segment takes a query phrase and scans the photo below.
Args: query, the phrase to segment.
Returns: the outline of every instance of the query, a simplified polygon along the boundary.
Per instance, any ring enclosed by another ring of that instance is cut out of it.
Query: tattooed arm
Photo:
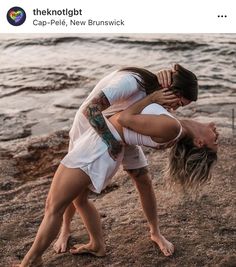
[[[95,130],[106,144],[107,144],[108,148],[108,151],[111,157],[115,160],[116,160],[119,153],[121,152],[122,148],[122,144],[114,138],[114,137],[110,131],[103,116],[102,111],[106,109],[110,106],[110,104],[107,98],[103,92],[100,93],[100,94],[93,98],[85,108],[83,111],[83,113],[88,120],[90,124]]]

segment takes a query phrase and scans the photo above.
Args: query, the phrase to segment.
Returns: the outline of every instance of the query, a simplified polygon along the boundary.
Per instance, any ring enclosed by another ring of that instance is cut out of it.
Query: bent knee
[[[147,167],[145,167],[141,168],[132,170],[126,170],[127,172],[131,177],[137,186],[152,186],[152,181],[149,174]]]
[[[59,203],[55,201],[50,200],[52,199],[47,199],[46,202],[45,209],[45,213],[50,214],[54,214],[61,215],[61,217],[64,213],[66,208],[67,208],[68,204],[66,203]]]
[[[148,168],[146,167],[142,167],[142,168],[127,170],[126,171],[132,178],[138,180],[136,179],[142,178],[146,178],[146,176],[149,177],[148,172]]]
[[[134,177],[134,180],[137,187],[152,187],[152,179],[148,176],[146,176],[142,178],[139,177],[135,179]]]
[[[79,195],[73,202],[77,207],[80,207],[88,204],[89,199],[88,198],[88,191],[85,191],[85,192]]]

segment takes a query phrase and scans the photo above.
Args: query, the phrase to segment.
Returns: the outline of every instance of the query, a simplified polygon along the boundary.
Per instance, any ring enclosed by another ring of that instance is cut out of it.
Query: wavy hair
[[[217,153],[211,149],[205,146],[200,148],[195,146],[192,139],[188,137],[184,137],[184,138],[180,140],[170,149],[168,167],[167,165],[166,176],[170,179],[171,184],[175,185],[179,185],[185,191],[191,190],[194,191],[211,178],[211,171],[214,164],[217,160]]]

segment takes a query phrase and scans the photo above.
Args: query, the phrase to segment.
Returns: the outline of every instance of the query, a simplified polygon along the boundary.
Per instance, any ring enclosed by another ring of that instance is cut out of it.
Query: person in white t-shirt
[[[90,243],[79,248],[77,253],[89,253],[98,257],[105,256],[105,245],[102,231],[100,218],[96,209],[93,205],[83,204],[83,201],[88,202],[87,197],[89,189],[91,189],[99,192],[111,177],[124,158],[125,148],[125,144],[132,145],[143,145],[152,147],[155,149],[162,149],[170,147],[168,175],[172,178],[173,182],[180,185],[185,189],[194,188],[200,186],[210,178],[212,167],[217,160],[218,134],[214,123],[207,124],[191,120],[178,120],[159,104],[156,104],[162,95],[157,91],[136,102],[126,109],[112,116],[106,121],[109,129],[116,140],[122,144],[121,151],[116,156],[116,160],[111,159],[107,146],[104,151],[99,149],[95,149],[97,156],[90,163],[90,154],[97,145],[98,147],[104,143],[102,139],[93,128],[88,129],[82,136],[83,141],[87,141],[87,151],[81,151],[82,142],[78,139],[69,153],[64,157],[55,174],[49,192],[43,220],[40,226],[33,244],[21,263],[15,266],[25,267],[36,266],[42,261],[42,255],[59,232],[64,211],[74,198],[79,197],[81,202],[78,207],[75,201],[76,207],[82,215],[83,221],[90,235]],[[174,246],[158,231],[158,237],[159,243],[165,245],[162,249],[164,254],[171,255],[174,251]],[[170,100],[174,98],[173,93],[165,90],[161,90]],[[103,166],[105,179],[101,180],[102,177],[98,171],[99,165]],[[83,155],[79,155],[80,150]]]
[[[165,70],[159,71],[156,75],[145,69],[130,67],[113,72],[101,80],[95,87],[77,112],[70,132],[70,138],[69,151],[72,151],[76,144],[80,141],[80,159],[83,155],[82,151],[87,151],[87,145],[85,141],[83,144],[83,134],[89,129],[93,129],[97,132],[104,142],[99,146],[95,146],[89,155],[89,161],[91,162],[103,151],[108,147],[109,154],[115,161],[121,150],[122,146],[113,136],[107,126],[106,119],[120,111],[124,110],[132,104],[149,94],[162,88],[169,88],[178,97],[174,100],[164,96],[158,98],[159,103],[171,109],[175,109],[180,106],[184,106],[197,99],[198,93],[198,84],[196,76],[191,72],[178,64],[175,64],[172,70]],[[166,250],[166,243],[160,238],[160,232],[158,222],[156,200],[150,176],[147,167],[148,164],[145,156],[140,146],[130,145],[125,147],[124,155],[122,163],[124,169],[132,179],[139,193],[143,209],[150,228],[151,239],[158,245],[166,256],[173,254]],[[58,253],[65,252],[67,247],[67,243],[70,233],[70,223],[76,209],[71,204],[64,214],[63,222],[60,235],[54,245],[54,250]],[[77,207],[81,205],[92,207],[93,203],[88,200],[86,194],[76,199]],[[79,253],[83,251],[85,247],[72,250],[73,253]],[[104,183],[102,188],[93,191],[98,193],[107,185]],[[83,219],[87,215],[79,213]],[[79,157],[76,153],[74,157]],[[103,173],[102,166],[100,172]],[[69,166],[73,167],[73,163]]]

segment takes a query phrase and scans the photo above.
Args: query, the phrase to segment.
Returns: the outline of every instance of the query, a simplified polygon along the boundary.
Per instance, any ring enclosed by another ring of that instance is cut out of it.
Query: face
[[[178,108],[182,106],[182,107],[187,105],[191,103],[191,101],[182,96],[178,96],[178,100],[177,102],[173,104],[171,108],[174,110],[176,110]]]
[[[180,102],[181,106],[185,106],[191,103],[191,102],[193,102],[188,99],[182,96],[178,99],[180,99]]]
[[[216,152],[218,148],[218,140],[219,134],[217,131],[215,124],[212,121],[211,123],[205,124],[201,127],[201,134],[200,143],[199,141],[200,146],[205,145],[209,148]]]

